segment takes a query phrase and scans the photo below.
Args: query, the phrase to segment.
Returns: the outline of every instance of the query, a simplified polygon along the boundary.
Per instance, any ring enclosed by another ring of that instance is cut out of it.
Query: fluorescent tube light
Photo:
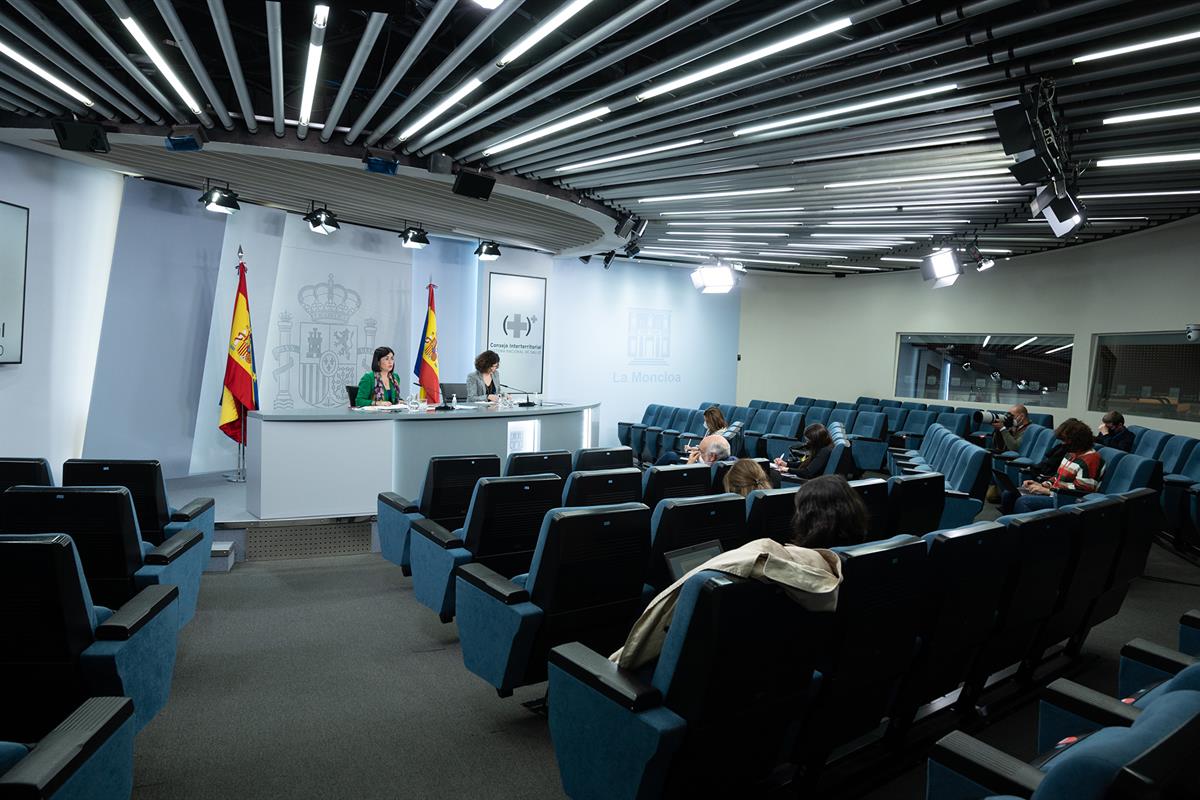
[[[850,26],[852,22],[849,17],[845,17],[774,43],[745,53],[735,58],[719,62],[708,67],[664,83],[648,87],[636,95],[636,99],[640,102],[708,78],[738,67],[764,58]]]
[[[1046,351],[1045,355],[1053,354],[1069,348],[1073,348],[1073,342],[1072,342],[1047,351]]]
[[[172,68],[167,62],[154,44],[132,17],[121,17],[121,21],[129,31],[142,49],[147,54],[163,76],[173,88],[179,97],[194,114],[199,114],[203,111],[194,97],[183,84]]]
[[[881,153],[939,146],[985,140],[986,136],[981,134],[955,137],[949,137],[944,139],[914,142],[892,145],[885,145],[857,150],[818,154],[792,159],[792,164],[813,161],[829,160]],[[1001,155],[997,152],[996,157]]]
[[[761,189],[737,190],[664,196],[658,196],[639,199],[639,203],[665,202],[681,200],[702,199],[782,193],[795,191],[795,187],[777,187]]]
[[[757,124],[734,130],[733,136],[741,136],[782,127],[843,115],[858,111],[957,89],[957,84],[951,83],[932,86],[908,92],[822,110],[778,120]]]
[[[1087,54],[1074,58],[1072,63],[1077,64],[1143,50],[1160,47],[1200,38],[1200,30],[1189,32],[1169,37],[1147,41],[1107,50]]]
[[[543,127],[493,145],[483,151],[483,156],[488,156],[511,149],[585,122],[608,114],[611,110],[606,106],[600,106]]]
[[[1095,163],[1099,167],[1114,167],[1138,165],[1200,161],[1200,152],[1186,152],[1184,153],[1177,153],[1100,159]]]
[[[813,233],[809,235],[818,238],[839,238],[872,239],[901,240],[915,238],[933,238],[933,233],[890,233],[886,234],[876,233]]]
[[[877,203],[861,204],[836,205],[832,208],[836,211],[846,211],[850,210],[865,211],[902,211],[909,208],[946,207],[964,208],[997,204],[1001,201],[997,198],[964,198],[942,200],[907,202],[901,201],[886,205],[881,205]]]
[[[612,162],[698,145],[703,143],[704,139],[692,139],[684,141],[622,153],[556,168],[555,172],[563,172],[579,170]]]
[[[318,3],[314,8],[311,34],[301,98],[301,105],[298,119],[299,125],[304,126],[309,124],[314,100],[316,84],[323,50],[324,32],[328,22],[329,6]]]
[[[1017,345],[1013,349],[1015,351],[1021,349],[1026,346],[1037,340],[1038,338],[1037,336],[1033,336]]]
[[[27,70],[59,89],[88,107],[92,107],[95,103],[87,96],[11,48],[0,41],[0,52],[19,64]]]
[[[691,227],[710,227],[716,223],[724,227],[754,227],[787,228],[802,227],[802,223],[797,222],[793,223],[782,222],[778,223],[767,221],[743,222],[731,221],[709,222],[676,222],[672,221],[667,223],[668,226]]]
[[[1200,114],[1200,105],[1196,105],[1162,110],[1127,114],[1103,119],[1103,124],[1117,124],[1166,118],[1185,115]]]
[[[967,224],[972,221],[968,219],[947,219],[887,220],[862,219],[858,220],[841,220],[821,224],[820,227],[901,227],[909,225],[936,225]]]
[[[662,250],[655,248],[645,247],[641,249],[638,255],[643,256],[675,257],[702,260],[707,259],[707,256],[697,253],[666,250]]]
[[[807,258],[820,260],[837,259],[846,259],[850,256],[839,255],[830,253],[812,253],[788,251],[760,251],[757,255],[764,256],[784,255],[793,258]]]
[[[755,248],[768,247],[770,243],[766,242],[754,241],[711,240],[703,239],[673,239],[659,238],[654,241],[673,247],[684,245],[723,246],[736,248],[740,247]]]
[[[983,348],[987,347],[990,341],[991,337],[991,335],[986,335],[984,341],[982,345]]]
[[[872,250],[889,251],[897,246],[914,244],[913,242],[891,243],[876,243],[872,244],[858,243],[843,243],[829,244],[813,242],[812,243],[796,244],[789,243],[788,247],[802,247],[813,250],[834,250],[867,251]]]
[[[1122,221],[1128,220],[1133,221],[1148,220],[1149,218],[1145,216],[1120,216],[1116,217],[1089,217],[1089,222],[1099,222]]]
[[[1139,192],[1115,193],[1098,193],[1084,194],[1076,195],[1080,199],[1098,199],[1121,198],[1148,197],[1174,196],[1189,195],[1200,195],[1200,190],[1175,190],[1171,191]]]
[[[750,231],[745,232],[725,231],[666,231],[667,236],[700,236],[727,237],[748,236],[756,238],[771,237],[787,237],[791,234],[784,232],[772,232]]]
[[[914,258],[890,257],[880,257],[881,262],[882,261],[904,263],[921,263],[924,259]]]
[[[999,168],[995,169],[982,169],[909,176],[895,178],[840,182],[827,184],[822,188],[829,189],[910,183],[980,177],[1011,174],[1007,168]]]
[[[659,216],[710,216],[714,217],[732,215],[760,214],[764,215],[790,213],[804,211],[804,207],[769,207],[758,209],[734,209],[683,211],[672,211],[660,212]]]
[[[826,264],[826,268],[841,270],[866,271],[882,271],[882,268],[878,267],[851,265],[844,265]]]
[[[503,0],[472,0],[479,6],[488,10],[493,10],[499,6]]]
[[[690,247],[685,245],[679,246],[683,243],[670,242],[671,249],[678,251],[701,253],[738,254],[743,252],[742,250],[726,248],[694,247]],[[647,250],[656,249],[660,251],[664,249],[656,246],[650,246],[642,249]]]
[[[513,46],[503,54],[497,62],[497,67],[503,67],[515,60],[538,43],[549,34],[562,25],[589,4],[593,0],[574,0],[541,23],[532,31],[522,38]]]
[[[481,81],[475,78],[471,78],[459,86],[448,96],[436,105],[428,112],[407,128],[401,132],[400,141],[405,141],[427,126],[431,122],[476,89],[482,85]]]
[[[784,261],[765,259],[740,257],[739,260],[750,263],[755,263],[776,265],[797,266],[801,266],[800,262],[790,261]]]
[[[1012,254],[1012,250],[1007,249],[995,248],[978,248],[981,253],[1008,255]]]

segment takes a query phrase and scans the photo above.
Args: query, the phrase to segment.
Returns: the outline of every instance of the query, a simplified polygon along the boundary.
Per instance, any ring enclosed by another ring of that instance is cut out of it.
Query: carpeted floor
[[[290,561],[242,563],[230,574],[205,575],[197,616],[182,634],[171,699],[166,709],[138,736],[135,758],[135,799],[326,797],[330,798],[539,798],[563,796],[545,720],[524,709],[520,702],[541,696],[544,686],[521,690],[507,700],[463,668],[455,625],[441,625],[434,614],[412,600],[410,580],[376,554]],[[1121,616],[1094,631],[1086,649],[1100,657],[1076,679],[1102,690],[1115,688],[1117,650],[1124,641],[1139,636],[1174,646],[1178,614],[1198,604],[1196,587],[1138,580]],[[1030,756],[1035,708],[1030,706],[989,728],[983,739]],[[1200,584],[1200,570],[1156,547],[1147,574]],[[923,798],[923,768],[915,767],[868,795],[879,798]]]

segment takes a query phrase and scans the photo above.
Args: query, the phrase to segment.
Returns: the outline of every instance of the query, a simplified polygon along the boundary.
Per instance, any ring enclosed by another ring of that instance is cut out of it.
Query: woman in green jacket
[[[360,380],[355,405],[359,407],[375,405],[393,405],[402,402],[400,385],[394,373],[394,351],[390,348],[383,346],[374,349],[371,371],[364,374]]]

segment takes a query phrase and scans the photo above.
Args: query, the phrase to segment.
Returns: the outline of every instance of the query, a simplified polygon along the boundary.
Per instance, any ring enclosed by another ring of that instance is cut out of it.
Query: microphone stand
[[[516,404],[518,407],[527,408],[536,406],[537,404],[529,400],[529,397],[531,393],[505,384],[501,384],[502,387],[513,391],[518,394],[524,394],[526,398],[525,401]]]

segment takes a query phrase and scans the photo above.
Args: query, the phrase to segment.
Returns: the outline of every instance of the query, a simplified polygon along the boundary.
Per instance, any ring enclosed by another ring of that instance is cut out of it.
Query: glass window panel
[[[1074,337],[1068,335],[1032,334],[942,334],[900,333],[895,396],[934,401],[960,402],[984,406],[1006,407],[1015,404],[1055,407],[1066,407]]]
[[[1180,331],[1159,333],[1097,335],[1092,374],[1092,386],[1089,395],[1089,409],[1095,411],[1117,410],[1125,414],[1196,421],[1200,421],[1200,344],[1187,342]]]

